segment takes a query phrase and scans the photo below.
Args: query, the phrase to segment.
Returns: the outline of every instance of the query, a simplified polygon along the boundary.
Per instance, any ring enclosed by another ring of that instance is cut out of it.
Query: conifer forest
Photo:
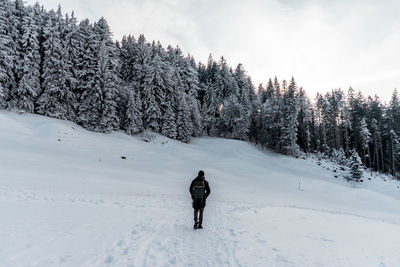
[[[298,85],[292,76],[287,80],[280,80],[272,74],[270,79],[266,78],[266,83],[254,86],[242,63],[232,68],[224,57],[215,59],[210,55],[206,63],[197,62],[193,56],[184,54],[179,47],[164,46],[159,42],[146,40],[144,35],[134,36],[128,35],[115,42],[106,20],[102,18],[95,22],[87,20],[78,21],[73,14],[62,14],[61,7],[56,11],[47,11],[38,4],[31,6],[24,5],[22,0],[0,0],[0,108],[13,111],[40,114],[50,117],[74,122],[91,131],[107,133],[121,129],[130,135],[156,133],[188,143],[192,137],[203,136],[221,137],[249,141],[259,147],[294,156],[317,153],[341,165],[349,165],[356,180],[361,167],[398,176],[400,172],[400,99],[395,89],[389,103],[382,102],[378,96],[366,96],[351,88],[344,90],[337,88],[327,93],[309,97],[305,89]]]

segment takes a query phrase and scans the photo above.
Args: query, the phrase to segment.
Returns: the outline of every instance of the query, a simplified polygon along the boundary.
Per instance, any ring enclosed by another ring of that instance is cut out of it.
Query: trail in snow
[[[228,243],[231,239],[224,235],[228,234],[230,238],[234,233],[225,227],[222,219],[224,217],[219,206],[212,202],[206,207],[204,223],[205,229],[201,230],[193,230],[192,225],[192,214],[191,209],[183,206],[190,206],[190,203],[182,201],[173,201],[168,203],[169,208],[165,207],[165,213],[158,212],[159,215],[156,221],[144,221],[133,226],[121,239],[114,242],[111,247],[105,250],[102,256],[88,262],[84,265],[91,266],[97,266],[101,265],[114,266],[151,266],[174,265],[199,266],[238,266],[240,265],[235,258],[234,253],[234,247]]]
[[[379,261],[395,263],[396,241],[392,240],[393,247],[388,250],[383,244],[391,240],[391,234],[397,235],[400,228],[399,224],[364,218],[351,214],[339,214],[316,210],[311,210],[294,207],[284,207],[247,203],[234,203],[215,201],[209,201],[205,211],[204,230],[192,230],[192,210],[187,199],[176,199],[170,196],[160,199],[156,196],[136,196],[116,202],[111,200],[95,201],[82,200],[77,201],[73,198],[65,198],[65,201],[41,200],[32,202],[27,198],[17,201],[25,207],[31,207],[38,211],[34,204],[51,206],[58,210],[69,211],[74,210],[72,215],[77,216],[76,210],[86,205],[88,210],[97,216],[90,215],[89,223],[70,224],[63,222],[62,212],[57,213],[53,210],[46,210],[35,215],[31,214],[26,215],[25,224],[17,223],[9,231],[15,239],[19,236],[15,229],[31,229],[33,236],[28,231],[20,234],[28,243],[21,243],[24,247],[17,253],[12,253],[14,259],[23,258],[28,259],[28,264],[20,265],[43,266],[79,265],[88,266],[262,266],[267,262],[272,266],[314,266],[321,265],[342,266],[355,262],[373,267],[370,256],[379,253]],[[73,261],[76,256],[70,248],[63,247],[68,243],[79,248],[86,257],[84,261]],[[71,254],[60,255],[52,258],[52,246],[60,247]],[[101,241],[101,247],[92,252],[87,246],[92,246]],[[74,245],[74,240],[81,239],[87,243]],[[337,257],[333,263],[327,263],[325,259],[331,259]],[[373,239],[375,246],[366,246]],[[67,213],[66,218],[76,222],[77,218],[69,218]],[[108,208],[112,210],[99,217]],[[99,212],[92,209],[100,205]],[[8,260],[18,266],[18,261]],[[2,199],[3,205],[10,200]],[[90,240],[95,235],[97,240]],[[381,245],[383,249],[376,251]],[[38,255],[40,260],[34,260]],[[40,237],[44,234],[46,238]]]

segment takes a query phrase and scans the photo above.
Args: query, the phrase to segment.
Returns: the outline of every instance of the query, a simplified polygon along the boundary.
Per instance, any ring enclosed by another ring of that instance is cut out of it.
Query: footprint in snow
[[[325,238],[321,238],[322,241],[327,242],[332,242],[332,243],[336,242],[336,241]]]
[[[266,244],[266,240],[258,239],[257,242],[261,244]]]
[[[229,231],[231,235],[232,236],[236,236],[235,232],[234,234],[234,229],[229,229]]]
[[[105,263],[111,263],[113,261],[113,257],[110,255],[106,258]]]

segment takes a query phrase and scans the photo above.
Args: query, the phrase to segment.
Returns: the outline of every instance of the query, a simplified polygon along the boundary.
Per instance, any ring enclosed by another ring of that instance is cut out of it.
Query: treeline
[[[350,157],[359,160],[359,154],[364,165],[376,171],[391,172],[394,176],[400,169],[400,105],[396,90],[389,105],[382,104],[378,98],[364,97],[350,88],[347,97],[340,88],[324,95],[317,95],[316,101],[312,103],[302,88],[298,88],[294,78],[289,81],[269,80],[265,87],[261,84],[256,91],[252,82],[241,63],[233,70],[223,57],[217,62],[210,55],[207,64],[197,63],[193,57],[184,55],[179,47],[164,47],[158,42],[147,42],[143,34],[138,37],[126,36],[119,42],[114,42],[108,25],[104,17],[94,23],[87,20],[77,21],[73,14],[63,15],[60,8],[56,11],[46,11],[38,3],[34,6],[24,6],[23,1],[0,0],[0,108],[40,114],[55,118],[73,121],[89,130],[107,133],[121,128],[131,135],[148,131],[155,132],[188,143],[192,136],[217,136],[250,141],[278,152],[293,155],[321,152],[340,163]]]
[[[207,134],[239,138],[244,138],[248,127],[251,102],[249,94],[256,94],[241,64],[233,73],[223,58],[217,63],[210,59],[210,66],[197,66],[192,56],[184,56],[180,48],[168,46],[166,50],[159,42],[148,43],[142,34],[136,39],[132,36],[125,36],[121,42],[113,42],[109,27],[104,17],[92,24],[87,20],[78,22],[73,14],[63,16],[60,6],[56,12],[52,10],[48,12],[37,4],[33,7],[24,5],[22,0],[11,1],[1,0],[0,5],[0,93],[0,107],[9,109],[41,114],[55,118],[74,121],[89,130],[107,133],[121,128],[129,134],[135,134],[148,130],[189,143],[191,137]],[[235,121],[227,122],[231,116],[235,116]]]
[[[400,103],[397,90],[394,91],[389,104],[383,104],[377,96],[365,98],[361,93],[349,88],[347,95],[340,89],[335,89],[323,95],[318,93],[313,104],[307,96],[303,88],[298,88],[294,79],[288,83],[284,81],[280,85],[276,78],[274,82],[270,79],[265,89],[261,84],[258,91],[259,109],[250,129],[250,138],[255,142],[281,153],[296,155],[300,151],[307,153],[322,153],[341,165],[345,165],[347,159],[353,161],[349,164],[354,166],[360,159],[364,166],[375,171],[386,172],[396,175],[400,169]]]

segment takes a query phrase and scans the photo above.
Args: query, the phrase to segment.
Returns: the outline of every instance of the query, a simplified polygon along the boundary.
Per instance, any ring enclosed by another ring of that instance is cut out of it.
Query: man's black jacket
[[[200,208],[204,208],[205,206],[206,199],[209,195],[211,191],[209,185],[209,184],[205,179],[205,177],[203,177],[197,176],[192,182],[190,186],[189,191],[193,200],[193,208],[199,209]],[[204,181],[204,199],[196,200],[194,199],[193,192],[193,188],[197,183],[201,182]]]

